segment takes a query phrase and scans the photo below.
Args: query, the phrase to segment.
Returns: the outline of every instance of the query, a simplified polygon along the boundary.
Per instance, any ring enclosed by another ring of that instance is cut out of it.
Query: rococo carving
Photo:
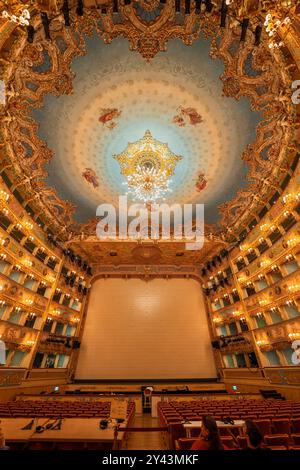
[[[176,20],[174,2],[167,0],[164,5],[154,0],[126,4],[119,2],[119,21],[115,21],[112,6],[108,5],[103,14],[101,10],[87,10],[83,17],[78,17],[71,10],[72,27],[65,28],[62,16],[56,16],[51,23],[51,42],[44,39],[39,15],[33,16],[33,23],[37,31],[34,43],[29,45],[22,37],[10,50],[10,56],[6,60],[3,74],[7,83],[7,100],[0,113],[2,132],[0,139],[2,160],[13,164],[16,179],[21,179],[35,203],[45,210],[45,216],[62,236],[67,238],[67,233],[84,233],[85,228],[89,231],[96,224],[92,221],[80,227],[73,221],[74,205],[61,199],[53,188],[47,187],[45,181],[47,174],[45,166],[53,156],[53,152],[37,135],[37,124],[31,116],[31,109],[42,107],[45,94],[52,93],[57,96],[72,93],[73,74],[70,67],[73,59],[86,53],[84,36],[96,32],[105,43],[109,43],[119,35],[128,39],[133,50],[138,50],[146,60],[152,59],[157,52],[166,50],[167,42],[173,38],[179,38],[188,46],[198,38],[201,31],[211,41],[211,58],[224,60],[225,69],[222,77],[224,95],[238,100],[246,96],[250,101],[252,109],[261,113],[263,119],[257,127],[256,140],[244,150],[242,157],[248,167],[247,186],[239,191],[232,201],[220,204],[221,228],[243,224],[249,212],[255,213],[255,206],[261,202],[261,195],[279,185],[288,170],[291,159],[295,152],[293,143],[296,120],[295,108],[291,101],[291,75],[281,51],[270,51],[264,34],[260,46],[254,46],[253,35],[248,34],[244,43],[239,43],[240,25],[230,20],[222,31],[219,27],[220,17],[219,12],[213,14],[203,13],[199,16],[193,6],[189,15],[184,15],[181,23]]]

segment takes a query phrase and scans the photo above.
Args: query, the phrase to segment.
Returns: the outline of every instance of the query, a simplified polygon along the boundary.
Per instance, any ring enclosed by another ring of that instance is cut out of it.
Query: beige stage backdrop
[[[92,286],[87,316],[76,374],[76,379],[165,379],[210,378],[216,377],[216,371],[211,347],[203,296],[199,283],[190,279],[157,279],[146,282],[138,279],[99,279]]]

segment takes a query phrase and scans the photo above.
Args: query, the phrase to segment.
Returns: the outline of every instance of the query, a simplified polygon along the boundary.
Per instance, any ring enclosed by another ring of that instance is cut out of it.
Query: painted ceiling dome
[[[223,71],[222,63],[209,58],[210,43],[202,38],[189,48],[177,40],[170,42],[166,53],[159,54],[148,63],[139,54],[130,52],[127,40],[117,39],[108,46],[95,36],[86,39],[87,55],[73,60],[72,69],[75,75],[72,95],[56,97],[48,95],[42,108],[34,111],[33,116],[39,124],[39,135],[55,154],[46,167],[48,184],[56,189],[60,196],[76,205],[75,219],[79,222],[85,222],[95,216],[97,206],[103,202],[117,205],[119,195],[125,194],[124,184],[126,180],[114,155],[121,153],[129,143],[141,139],[148,129],[154,138],[167,144],[172,152],[182,157],[177,163],[170,184],[170,191],[166,196],[166,203],[204,203],[207,223],[219,222],[218,205],[231,198],[245,183],[246,166],[241,159],[242,152],[255,138],[255,128],[260,118],[260,114],[251,112],[249,102],[244,98],[238,101],[223,96],[220,76]]]
[[[148,133],[162,147],[156,155],[143,155],[142,166],[148,191],[156,178],[163,178],[159,171],[164,144],[172,155],[179,157],[168,173],[167,191],[164,197],[169,204],[205,204],[205,247],[202,254],[186,253],[181,257],[183,247],[172,240],[170,247],[164,242],[160,264],[188,259],[194,264],[225,247],[230,248],[243,239],[242,235],[256,225],[290,178],[296,161],[297,110],[291,99],[293,65],[278,42],[278,32],[270,38],[264,20],[264,12],[251,12],[250,28],[240,27],[243,16],[235,2],[230,3],[225,23],[220,1],[214,2],[211,11],[205,3],[192,5],[190,11],[175,7],[172,1],[119,2],[112,8],[101,1],[101,9],[86,7],[82,16],[77,13],[75,3],[70,6],[68,27],[65,12],[49,10],[49,31],[38,12],[33,13],[27,40],[19,27],[14,47],[4,61],[7,98],[1,118],[2,124],[0,144],[3,150],[3,174],[9,187],[13,187],[25,210],[59,242],[64,243],[94,261],[97,248],[100,262],[110,256],[113,263],[132,263],[132,250],[138,242],[122,243],[123,257],[117,260],[118,249],[113,242],[100,243],[96,235],[97,208],[101,203],[117,205],[119,196],[123,196],[130,181],[139,184],[132,173],[127,175],[117,157]],[[288,24],[284,23],[288,33],[285,38],[295,56],[293,39]],[[11,30],[4,30],[4,41],[10,40]]]

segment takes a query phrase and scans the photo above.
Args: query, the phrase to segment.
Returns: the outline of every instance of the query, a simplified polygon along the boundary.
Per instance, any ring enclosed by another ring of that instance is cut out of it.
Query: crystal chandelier
[[[177,163],[182,157],[172,153],[167,144],[160,142],[153,138],[149,130],[147,130],[143,138],[133,143],[129,143],[124,152],[113,156],[120,163],[121,173],[126,179],[124,183],[128,189],[127,194],[133,195],[133,199],[147,203],[156,202],[160,200],[164,200],[168,193],[172,192],[170,187],[171,179]]]

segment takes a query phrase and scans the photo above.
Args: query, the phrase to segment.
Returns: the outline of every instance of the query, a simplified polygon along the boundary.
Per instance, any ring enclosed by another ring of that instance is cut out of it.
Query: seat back
[[[290,423],[289,419],[273,419],[272,421],[273,433],[276,434],[286,434],[290,435]]]

